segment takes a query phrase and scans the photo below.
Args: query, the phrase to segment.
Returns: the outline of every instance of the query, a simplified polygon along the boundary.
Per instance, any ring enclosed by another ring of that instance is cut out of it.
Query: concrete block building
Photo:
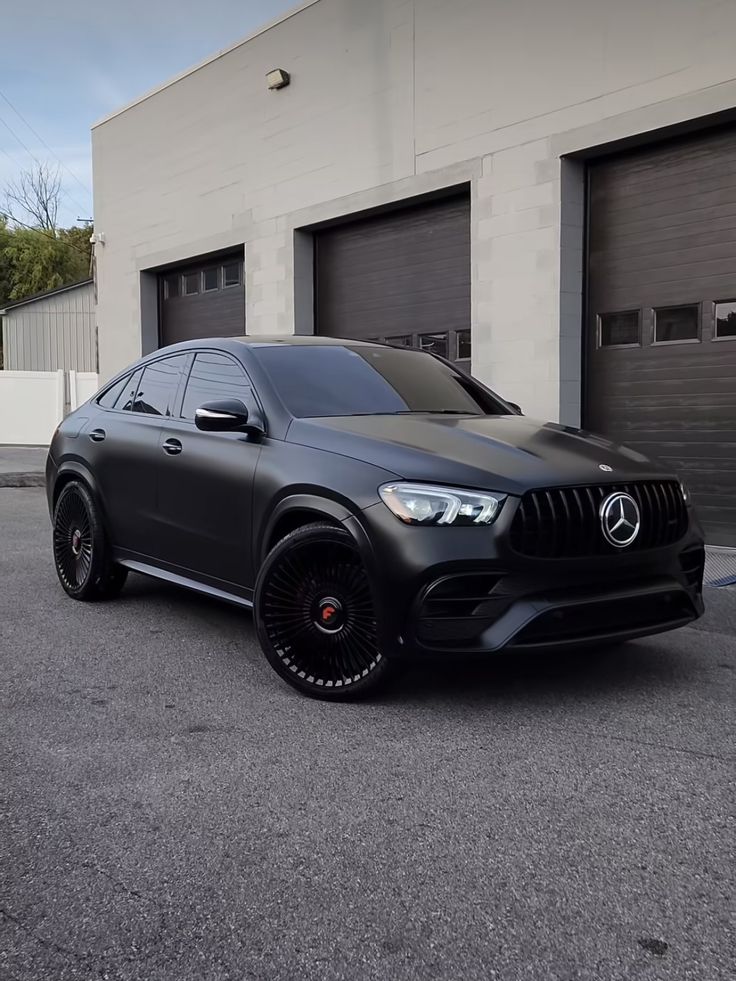
[[[100,369],[103,379],[136,357],[170,342],[196,336],[292,332],[381,339],[443,353],[533,415],[599,430],[660,458],[690,482],[713,543],[736,544],[736,72],[732,50],[736,27],[736,3],[708,0],[314,0],[101,121],[92,129]],[[277,68],[287,85],[271,88]]]

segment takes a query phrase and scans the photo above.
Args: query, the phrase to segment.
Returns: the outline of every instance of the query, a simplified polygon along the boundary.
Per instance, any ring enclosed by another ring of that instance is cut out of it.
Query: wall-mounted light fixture
[[[269,71],[266,75],[267,85],[269,90],[277,90],[287,86],[290,84],[290,74],[285,70],[280,68]]]

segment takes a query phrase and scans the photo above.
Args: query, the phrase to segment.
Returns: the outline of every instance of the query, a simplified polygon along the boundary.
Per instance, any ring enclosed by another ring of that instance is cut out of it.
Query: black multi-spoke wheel
[[[385,679],[389,664],[377,647],[374,606],[368,577],[350,536],[343,528],[314,524],[297,529],[277,544],[265,561],[258,578],[255,595],[255,613],[259,638],[267,658],[278,674],[295,687],[312,696],[328,699],[354,698],[369,694]]]
[[[86,600],[107,598],[116,595],[124,585],[128,570],[111,563],[100,515],[91,494],[84,484],[75,481],[66,485],[61,491],[54,511],[53,538],[55,565],[60,582],[67,593],[75,599]]]

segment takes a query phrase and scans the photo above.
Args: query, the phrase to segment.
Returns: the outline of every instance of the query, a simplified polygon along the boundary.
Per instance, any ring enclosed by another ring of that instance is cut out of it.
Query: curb
[[[0,488],[12,488],[41,487],[45,486],[45,478],[44,474],[32,472],[22,472],[20,473],[0,473]]]

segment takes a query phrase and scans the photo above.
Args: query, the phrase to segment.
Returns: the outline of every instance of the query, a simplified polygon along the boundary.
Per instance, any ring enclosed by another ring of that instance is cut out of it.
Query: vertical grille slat
[[[550,544],[551,555],[558,555],[558,549],[560,522],[558,521],[552,493],[546,490],[545,498],[549,512]]]
[[[568,500],[568,495],[565,491],[561,490],[557,492],[562,503],[562,507],[564,512],[564,531],[562,537],[563,554],[574,554],[575,544],[574,540],[572,536],[573,527],[571,509]]]
[[[640,534],[626,551],[637,551],[671,545],[683,536],[687,528],[687,512],[677,481],[640,481],[628,484],[590,485],[576,487],[543,489],[527,492],[522,499],[511,527],[511,546],[519,553],[540,558],[564,558],[582,556],[612,554],[618,551],[605,540],[601,530],[599,512],[601,503],[608,494],[621,490],[629,494],[637,504],[641,519]]]
[[[656,521],[657,537],[658,542],[661,539],[663,532],[666,528],[666,517],[664,511],[666,503],[658,485],[654,484],[651,489],[655,502],[655,509],[654,516]]]
[[[651,515],[654,509],[651,492],[647,484],[641,486],[642,493],[646,500],[646,507],[642,511],[642,522],[646,516],[647,521],[646,534],[646,542],[650,548],[656,539],[655,532],[652,524]]]

